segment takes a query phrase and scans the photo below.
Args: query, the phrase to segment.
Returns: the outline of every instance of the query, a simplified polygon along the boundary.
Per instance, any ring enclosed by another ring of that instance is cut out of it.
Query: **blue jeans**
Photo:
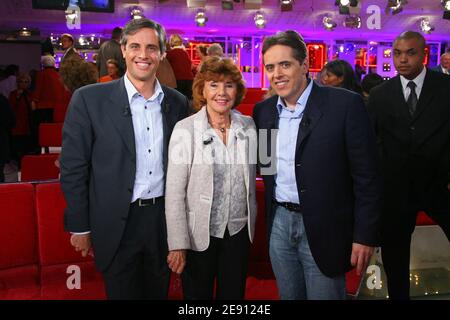
[[[274,219],[270,239],[269,250],[272,267],[275,275],[280,295],[280,299],[285,300],[297,300],[301,299],[320,300],[344,300],[346,297],[345,274],[332,278],[323,275],[316,264],[310,250],[301,213],[292,212],[281,206],[276,206]]]

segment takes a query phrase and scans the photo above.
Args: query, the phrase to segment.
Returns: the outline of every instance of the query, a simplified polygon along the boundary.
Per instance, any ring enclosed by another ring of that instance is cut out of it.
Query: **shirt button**
[[[416,127],[412,126],[411,125],[410,130],[414,131],[416,129],[414,128]]]
[[[149,149],[148,152],[151,153],[151,149]]]
[[[147,127],[147,131],[149,131],[149,127]]]
[[[146,109],[147,109],[147,106],[143,107]]]
[[[296,164],[297,167],[300,167],[301,165],[301,163]]]
[[[151,176],[152,172],[152,171],[150,171],[149,173]]]

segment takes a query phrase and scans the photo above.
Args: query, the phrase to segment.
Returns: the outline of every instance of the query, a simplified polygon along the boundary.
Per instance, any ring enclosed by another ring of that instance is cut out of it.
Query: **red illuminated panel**
[[[325,63],[326,58],[325,53],[325,46],[324,44],[316,43],[307,44],[308,55],[309,57],[309,71],[312,72],[317,72],[321,71]]]
[[[377,65],[376,56],[374,55],[369,55],[369,61],[367,61],[367,52],[364,52],[363,59],[363,66],[376,67]]]
[[[198,56],[196,48],[200,45],[204,45],[204,46],[208,47],[212,44],[209,43],[199,42],[190,41],[189,44],[189,45],[186,49],[187,52],[194,66],[198,66],[198,65],[201,61],[199,56]]]
[[[425,48],[425,56],[424,60],[423,65],[427,66],[429,61],[430,49],[429,45],[428,44]]]

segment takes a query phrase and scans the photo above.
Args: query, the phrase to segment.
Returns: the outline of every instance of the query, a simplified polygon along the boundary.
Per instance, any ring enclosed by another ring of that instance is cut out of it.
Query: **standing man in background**
[[[447,53],[442,54],[440,60],[440,64],[431,70],[446,74],[446,75],[450,75],[450,52],[445,52]]]
[[[126,69],[125,62],[124,57],[123,59],[120,43],[121,36],[123,30],[119,27],[115,27],[112,32],[112,38],[101,45],[99,49],[97,57],[96,62],[99,72],[99,78],[108,75],[107,61],[110,59],[113,59],[118,62],[119,68],[119,77],[122,77]]]
[[[424,37],[419,32],[407,31],[396,37],[393,46],[394,64],[398,75],[371,90],[368,108],[373,118],[377,135],[383,171],[385,200],[382,223],[382,238],[381,249],[383,264],[386,271],[389,299],[404,300],[409,299],[410,282],[409,277],[411,235],[415,228],[417,213],[423,210],[434,219],[442,228],[450,240],[450,193],[447,187],[450,181],[450,109],[448,104],[450,100],[450,78],[442,73],[432,72],[423,66],[426,45]]]

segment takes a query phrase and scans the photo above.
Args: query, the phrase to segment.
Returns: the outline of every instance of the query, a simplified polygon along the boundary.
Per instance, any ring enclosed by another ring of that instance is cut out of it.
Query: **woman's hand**
[[[186,264],[186,250],[172,250],[171,252],[170,250],[167,258],[167,262],[170,269],[174,272],[178,274],[181,274]]]

